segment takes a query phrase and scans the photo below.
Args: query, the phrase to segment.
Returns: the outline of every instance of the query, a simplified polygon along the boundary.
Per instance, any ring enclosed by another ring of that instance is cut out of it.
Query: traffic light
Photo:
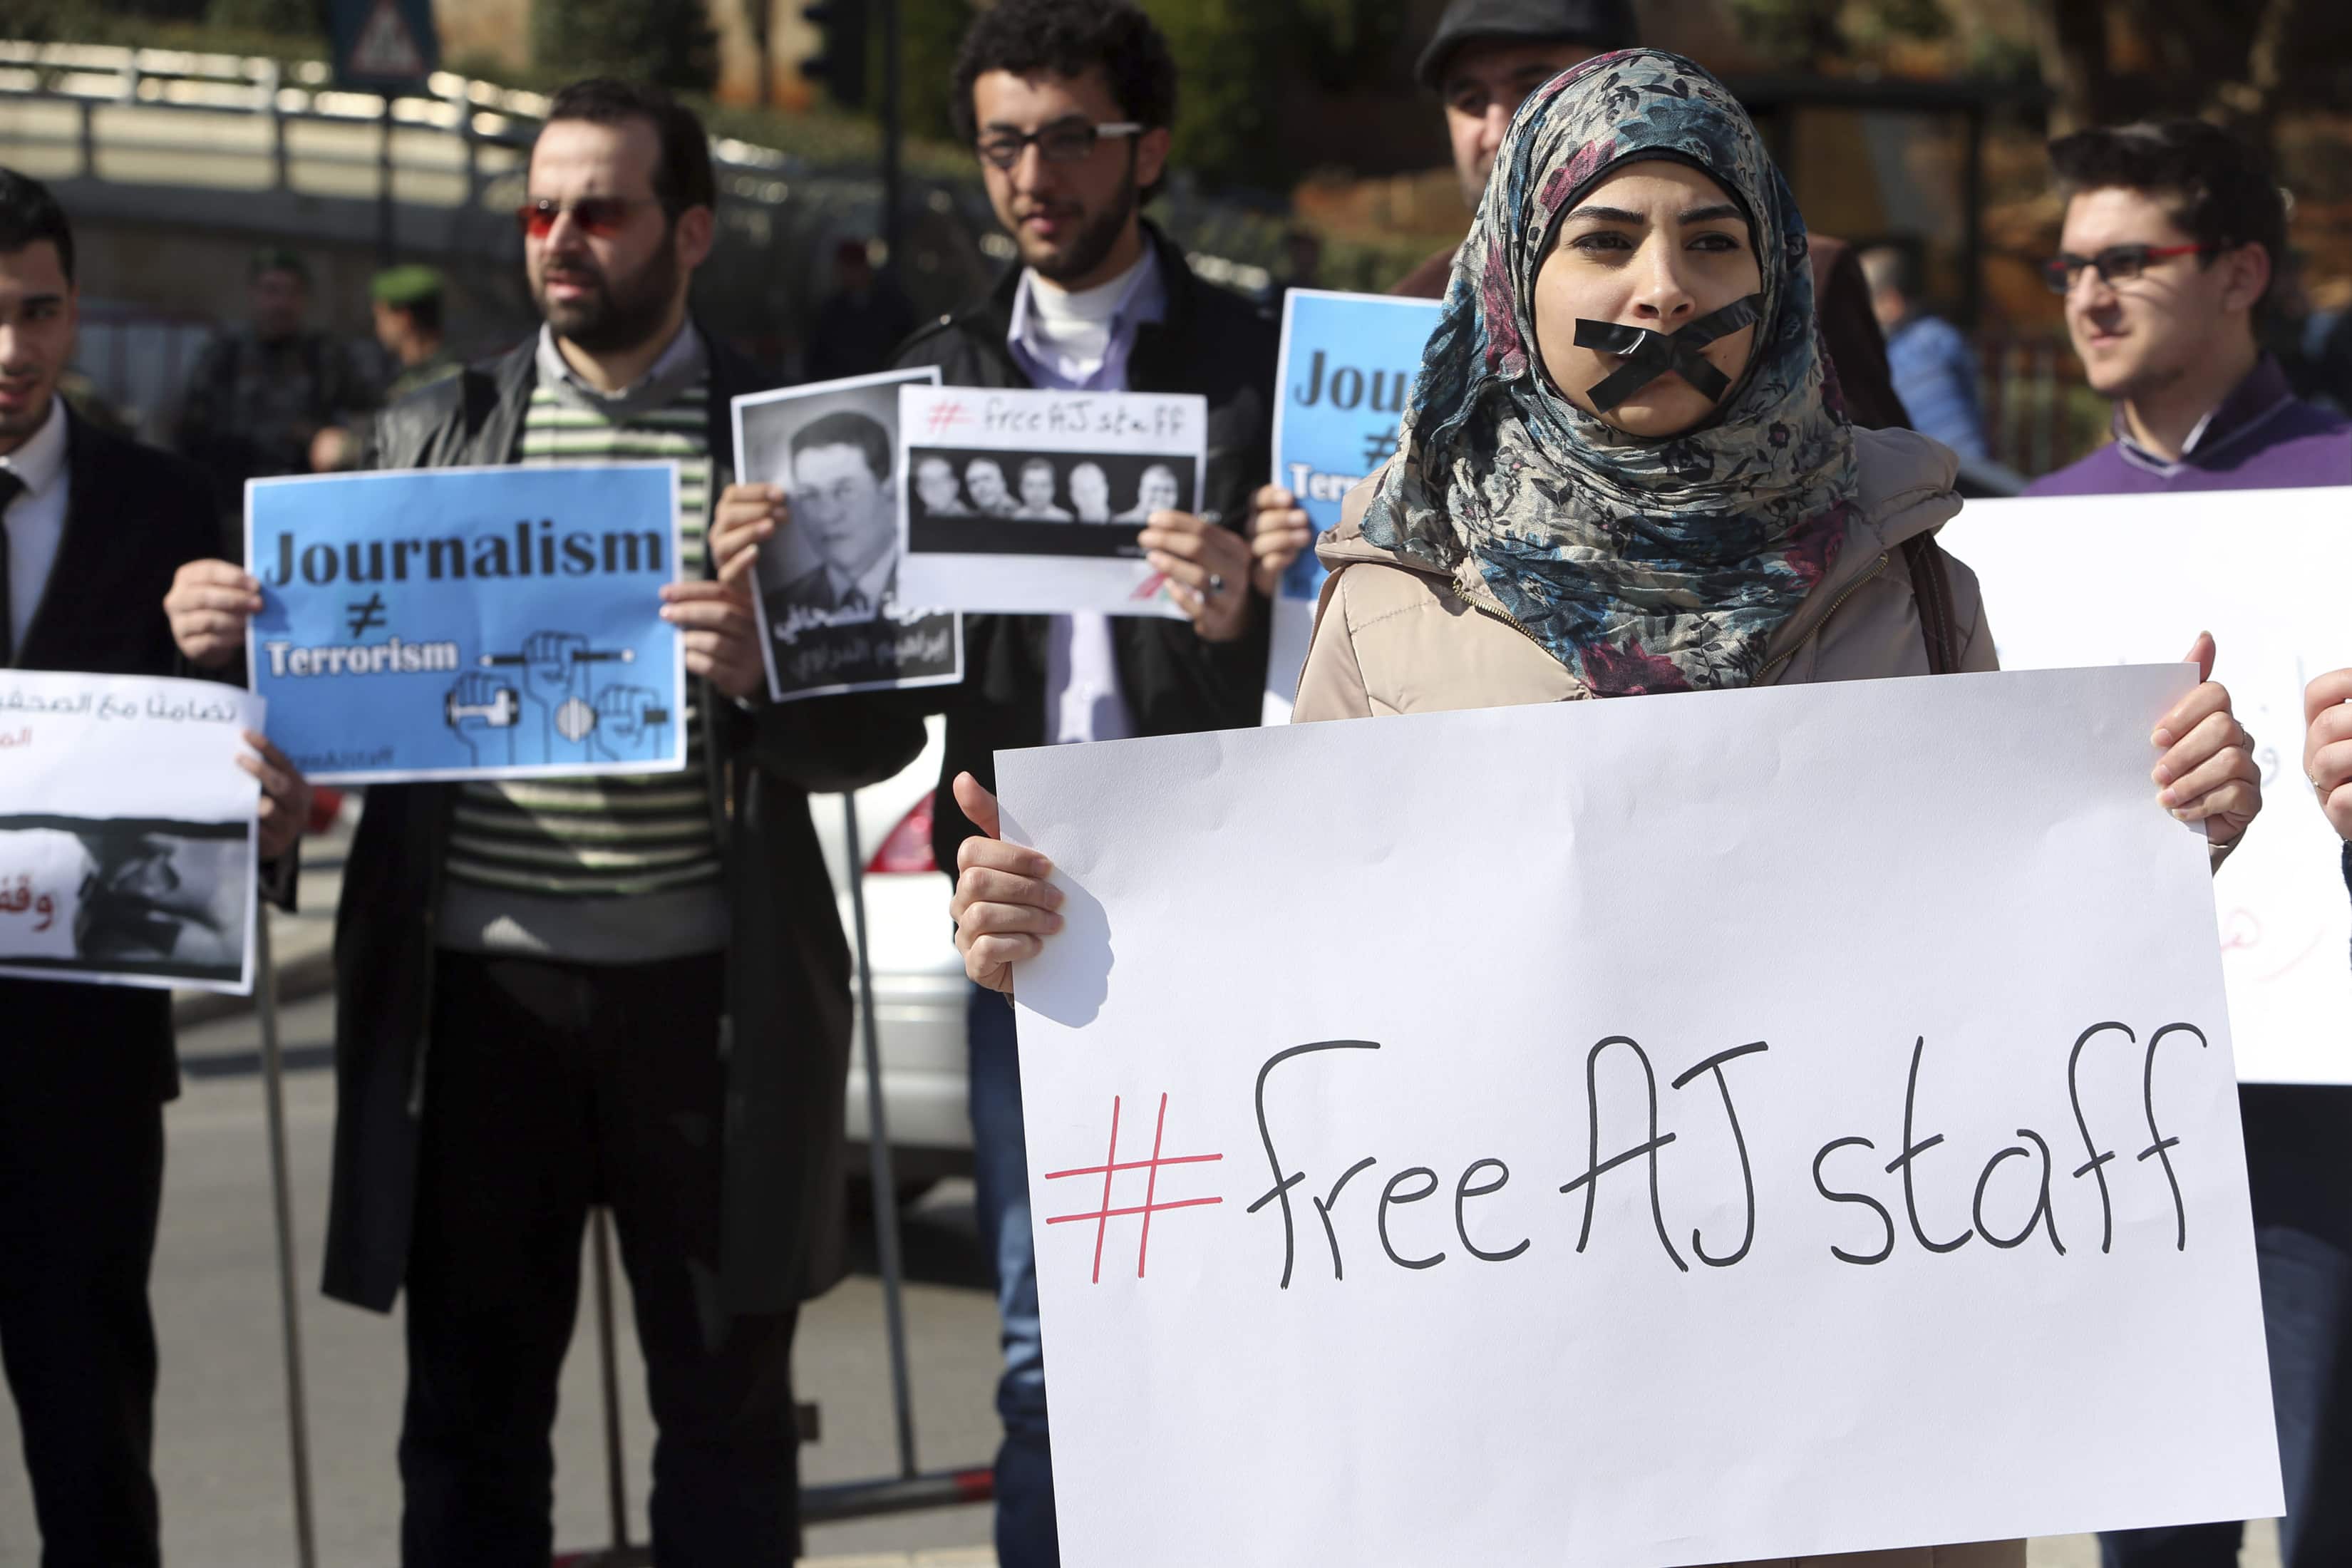
[[[802,64],[803,75],[824,84],[832,101],[842,109],[862,109],[866,100],[867,18],[866,0],[821,0],[803,8],[803,16],[818,30],[822,42],[819,51]]]

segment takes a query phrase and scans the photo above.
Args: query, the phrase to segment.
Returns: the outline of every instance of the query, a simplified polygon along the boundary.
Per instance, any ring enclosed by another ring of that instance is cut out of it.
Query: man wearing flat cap
[[[1631,0],[1452,0],[1416,64],[1416,79],[1443,100],[1449,139],[1466,204],[1475,210],[1504,134],[1525,98],[1553,77],[1585,59],[1639,44]],[[1858,263],[1843,242],[1815,235],[1811,239],[1817,311],[1853,422],[1872,428],[1909,424],[1888,372],[1884,335],[1870,307],[1868,288]],[[1390,290],[1401,296],[1442,300],[1452,271],[1454,249],[1450,247],[1425,259]]]

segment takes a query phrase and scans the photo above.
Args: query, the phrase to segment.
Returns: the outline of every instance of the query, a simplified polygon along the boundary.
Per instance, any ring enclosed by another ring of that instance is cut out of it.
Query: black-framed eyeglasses
[[[2205,255],[2218,252],[2223,247],[2203,244],[2159,246],[2127,244],[2105,247],[2089,258],[2065,252],[2041,264],[2042,278],[2052,292],[2062,295],[2071,292],[2084,269],[2091,268],[2108,285],[2131,281],[2142,276],[2150,261],[2185,255]]]
[[[1046,163],[1075,163],[1090,156],[1102,138],[1139,136],[1145,129],[1139,121],[1093,123],[1073,119],[1057,121],[1030,133],[996,129],[982,136],[977,144],[978,156],[997,169],[1008,171],[1015,167],[1029,146],[1034,144]]]

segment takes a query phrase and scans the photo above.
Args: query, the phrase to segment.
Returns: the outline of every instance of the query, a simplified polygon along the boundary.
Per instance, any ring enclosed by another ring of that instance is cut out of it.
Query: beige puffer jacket
[[[1465,602],[1443,574],[1429,573],[1363,541],[1359,526],[1377,483],[1377,475],[1349,493],[1340,524],[1318,550],[1329,569],[1293,718],[1302,721],[1554,701],[1585,695],[1565,667],[1516,626]],[[1768,643],[1764,684],[1928,674],[1928,655],[1901,545],[1906,540],[1937,528],[1958,512],[1957,462],[1947,447],[1907,430],[1855,431],[1862,484],[1857,521],[1830,574]],[[2024,1543],[2002,1542],[1787,1560],[1746,1568],[2024,1568]],[[1997,668],[1974,575],[1954,560],[1948,566],[1954,621],[1965,670]]]
[[[1359,526],[1379,480],[1377,474],[1349,494],[1340,524],[1318,548],[1329,569],[1293,718],[1300,721],[1555,701],[1586,695],[1566,667],[1513,625],[1467,604],[1444,577],[1364,542]],[[1861,480],[1857,520],[1831,572],[1769,640],[1760,685],[1929,674],[1927,651],[1901,544],[1936,529],[1958,512],[1957,460],[1947,447],[1912,431],[1854,431]],[[1952,560],[1948,574],[1957,637],[1966,670],[1993,670],[1996,661],[1974,574]]]

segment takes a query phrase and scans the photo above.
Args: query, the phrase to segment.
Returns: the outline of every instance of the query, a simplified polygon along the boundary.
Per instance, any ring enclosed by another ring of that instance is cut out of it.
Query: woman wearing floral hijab
[[[1357,490],[1318,554],[1330,568],[1294,717],[1305,721],[1790,682],[1993,669],[1996,661],[1971,574],[1914,543],[1958,512],[1953,456],[1923,436],[1852,428],[1818,342],[1804,226],[1748,118],[1719,83],[1680,57],[1639,49],[1587,61],[1528,98],[1507,136],[1423,360],[1395,458]],[[992,835],[965,842],[952,908],[970,977],[999,990],[1062,924],[1045,857],[994,839],[995,803],[967,773],[954,782],[960,805]],[[2259,776],[2224,689],[2207,680],[2159,721],[2153,774],[2160,805],[2208,828],[2217,863],[2260,808]],[[2009,1542],[1807,1560],[1853,1568],[2023,1568],[2023,1543]],[[2210,673],[2212,642],[2202,637],[2189,656]]]
[[[1996,668],[1973,574],[1922,543],[1959,509],[1952,454],[1915,432],[1852,427],[1816,331],[1804,225],[1747,114],[1720,84],[1685,58],[1638,49],[1586,61],[1529,97],[1507,136],[1420,371],[1396,458],[1356,490],[1318,553],[1330,568],[1293,720],[1309,721],[1686,689],[1931,673],[1935,626],[1953,669]],[[2224,689],[2207,680],[2160,721],[2154,776],[2162,806],[2207,827],[2217,864],[2260,808],[2259,775]],[[2189,657],[2210,675],[2213,645],[2201,637]]]

